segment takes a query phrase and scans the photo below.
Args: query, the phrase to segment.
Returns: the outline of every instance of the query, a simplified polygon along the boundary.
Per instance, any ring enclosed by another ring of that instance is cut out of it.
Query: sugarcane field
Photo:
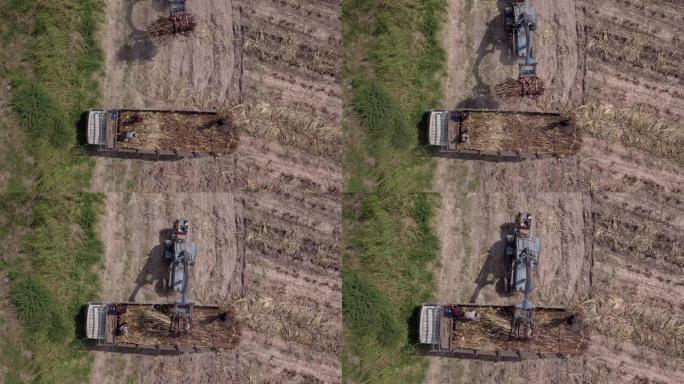
[[[394,384],[398,383],[585,384],[684,384],[684,38],[684,0],[51,0],[0,0],[0,281],[0,383],[13,384],[225,384]]]
[[[512,162],[460,159],[439,156],[432,191],[440,196],[437,225],[441,246],[437,302],[500,305],[503,310],[520,310],[524,299],[506,289],[512,272],[506,249],[516,213],[529,211],[541,248],[529,302],[537,307],[559,306],[571,311],[584,334],[579,353],[568,353],[562,359],[536,358],[519,366],[485,363],[469,358],[444,357],[443,350],[431,357],[426,382],[490,382],[601,383],[680,383],[684,377],[682,347],[684,316],[682,309],[682,191],[684,187],[681,144],[684,132],[682,124],[681,40],[677,38],[677,23],[684,13],[681,2],[604,1],[600,2],[526,0],[527,14],[534,14],[534,61],[545,92],[527,96],[513,79],[524,66],[511,58],[509,34],[503,26],[511,1],[474,2],[451,0],[444,41],[450,59],[443,108],[457,111],[511,111],[557,112],[568,120],[568,126],[550,130],[543,120],[516,126],[486,123],[516,133],[529,128],[532,139],[519,141],[525,145],[535,145],[542,137],[568,151],[545,151],[559,156]],[[520,150],[514,143],[496,145],[516,136],[505,134],[500,140],[496,130],[482,130],[470,128],[468,144],[454,135],[455,149],[468,147],[497,152]],[[480,322],[464,321],[459,341],[462,347],[485,351],[508,350],[545,351],[532,345],[504,348],[488,341],[492,334],[479,332]],[[565,342],[568,335],[547,340],[542,318],[536,317],[534,343]],[[510,332],[512,315],[497,326]],[[565,142],[553,137],[564,132],[573,132]],[[489,132],[485,146],[477,135]],[[475,122],[479,114],[471,112],[467,120]],[[449,123],[464,124],[460,115]],[[495,360],[497,355],[481,354]]]
[[[120,342],[152,345],[177,344],[210,349],[210,353],[186,353],[174,358],[180,370],[163,370],[171,358],[97,352],[92,382],[119,382],[106,373],[109,366],[121,366],[126,373],[148,382],[190,381],[195,382],[337,382],[340,366],[337,357],[341,349],[340,278],[340,242],[339,225],[341,181],[339,166],[339,68],[333,61],[326,71],[313,71],[307,61],[298,66],[270,60],[250,36],[293,39],[287,49],[302,50],[324,51],[328,61],[335,60],[334,43],[339,40],[339,3],[285,4],[286,14],[269,2],[186,2],[191,16],[183,31],[171,31],[171,20],[162,17],[154,2],[107,1],[106,46],[117,47],[107,52],[104,105],[120,105],[137,110],[120,111],[117,119],[138,137],[118,144],[117,150],[207,153],[211,156],[188,156],[176,161],[151,161],[102,156],[97,158],[92,188],[107,195],[104,221],[106,270],[103,285],[105,302],[175,303],[179,295],[160,295],[165,265],[158,253],[160,234],[177,215],[191,222],[190,237],[197,245],[196,263],[189,267],[189,298],[195,302],[191,331],[169,340],[162,332],[171,324],[163,312],[128,306],[128,336]],[[231,308],[228,327],[222,320],[206,321],[201,311],[207,304]],[[134,35],[151,23],[154,49],[139,44]],[[304,15],[314,10],[321,15],[312,26]],[[306,84],[294,93],[289,81]],[[325,104],[316,95],[325,88]],[[129,223],[123,229],[116,223],[121,219]],[[128,227],[145,229],[132,235]],[[296,136],[313,136],[314,142]],[[133,328],[135,322],[149,327]],[[287,21],[288,28],[278,26]]]

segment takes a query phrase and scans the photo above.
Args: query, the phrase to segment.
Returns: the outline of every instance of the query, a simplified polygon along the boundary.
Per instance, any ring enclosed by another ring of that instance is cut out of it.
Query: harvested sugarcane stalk
[[[525,78],[513,79],[509,79],[495,86],[495,92],[498,96],[506,98],[517,97],[529,97],[534,98],[541,95],[545,92],[545,86],[543,80],[536,77],[523,77]]]
[[[185,13],[180,15],[168,16],[162,16],[152,23],[148,29],[148,33],[154,37],[158,37],[180,33],[181,34],[185,34],[194,30],[197,24],[195,17],[191,14]]]
[[[144,306],[129,306],[127,312],[120,317],[119,321],[128,325],[127,334],[116,336],[119,342],[127,343],[153,345],[166,345],[171,344],[209,346],[225,348],[232,348],[239,342],[240,325],[235,321],[236,311],[234,307],[230,306],[220,309],[196,307],[193,313],[192,326],[190,332],[180,335],[173,335],[171,331],[171,318],[170,307]]]
[[[553,153],[561,155],[570,155],[577,152],[581,144],[580,132],[574,128],[571,119],[565,116],[555,115],[534,115],[509,113],[481,112],[474,111],[466,121],[462,122],[463,128],[469,132],[469,142],[459,144],[460,148],[470,150],[505,151],[516,151],[530,153]]]
[[[120,111],[119,116],[119,134],[130,132],[136,132],[136,139],[118,143],[120,148],[190,151],[222,153],[230,152],[237,144],[238,139],[236,131],[232,124],[232,116],[211,114],[155,111]]]
[[[452,346],[456,348],[467,348],[493,350],[499,349],[504,350],[533,350],[543,352],[555,352],[572,354],[580,352],[587,348],[586,340],[587,336],[586,326],[578,324],[571,326],[564,321],[570,312],[554,312],[536,311],[535,316],[535,336],[528,340],[516,340],[511,337],[510,332],[512,315],[509,308],[478,308],[479,317],[478,321],[459,321],[455,326],[455,330],[452,336]],[[583,312],[576,312],[577,317],[583,316]]]

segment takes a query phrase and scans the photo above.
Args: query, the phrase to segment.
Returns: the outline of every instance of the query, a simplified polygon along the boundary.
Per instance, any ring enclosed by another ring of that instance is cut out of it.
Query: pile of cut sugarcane
[[[461,149],[492,151],[515,151],[527,153],[549,153],[561,155],[570,155],[576,153],[581,145],[581,136],[579,130],[574,127],[570,118],[565,116],[500,112],[496,113],[475,111],[471,113],[470,118],[463,123],[469,132],[470,138],[469,142],[460,144]]]
[[[535,320],[534,335],[531,339],[523,340],[516,340],[510,334],[513,315],[513,309],[505,307],[499,308],[478,308],[479,319],[472,321],[468,320],[458,321],[455,325],[455,330],[452,336],[452,348],[468,348],[486,350],[519,350],[533,352],[564,353],[572,354],[581,352],[587,348],[588,332],[581,313],[576,313],[578,320],[576,324],[570,325],[565,322],[565,318],[571,314],[567,312],[557,312],[535,311]]]
[[[148,29],[149,34],[155,37],[160,37],[166,35],[170,35],[178,33],[187,33],[193,31],[197,24],[196,19],[193,14],[183,13],[184,14],[172,16],[162,16],[152,23]]]
[[[213,347],[227,349],[234,347],[239,342],[240,330],[240,325],[236,318],[237,312],[233,306],[218,308],[195,307],[192,316],[191,330],[187,333],[177,336],[171,335],[171,307],[143,306],[129,306],[127,312],[120,317],[120,322],[128,324],[128,335],[117,335],[118,342],[146,345],[181,345],[205,347]],[[221,318],[221,314],[225,314],[225,318]]]
[[[495,91],[496,95],[506,98],[517,97],[529,97],[534,98],[541,95],[545,92],[545,86],[544,81],[536,77],[523,77],[516,79],[509,79],[495,86]]]
[[[137,138],[131,141],[118,143],[120,148],[190,151],[220,153],[229,153],[237,146],[238,138],[237,132],[232,123],[232,116],[194,113],[186,113],[166,111],[121,111],[119,133],[131,131],[137,133]],[[139,115],[143,120],[137,123],[132,120],[135,115]],[[220,120],[223,125],[218,125]]]

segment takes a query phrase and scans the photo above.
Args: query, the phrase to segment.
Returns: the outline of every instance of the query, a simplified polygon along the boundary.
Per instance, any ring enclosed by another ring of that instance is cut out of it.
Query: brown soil
[[[509,164],[437,158],[438,167],[434,188],[442,200],[436,223],[442,244],[441,268],[436,271],[439,301],[516,304],[521,298],[503,295],[503,254],[501,230],[522,209],[535,214],[542,245],[540,276],[531,300],[538,305],[582,305],[591,334],[588,350],[581,356],[565,360],[547,360],[500,364],[431,357],[428,383],[491,382],[524,383],[533,378],[536,382],[555,383],[617,382],[678,383],[684,375],[683,340],[684,310],[681,245],[684,241],[683,171],[680,165],[610,142],[585,137],[578,155],[565,158]],[[502,59],[507,45],[498,44],[499,25],[492,30],[487,22],[496,19],[497,3],[452,0],[446,40],[450,62],[445,107],[465,106],[513,109],[573,110],[589,99],[646,110],[675,124],[681,120],[681,76],[668,69],[668,57],[661,58],[661,66],[642,54],[642,63],[597,54],[613,50],[597,51],[591,40],[605,34],[589,34],[591,30],[603,30],[618,34],[639,29],[653,48],[678,45],[674,38],[684,10],[677,1],[653,2],[606,0],[597,2],[532,0],[539,14],[538,56],[540,76],[547,84],[547,92],[537,100],[498,100],[485,90],[512,75],[518,68]],[[659,23],[643,23],[644,18],[658,17]]]
[[[97,159],[92,185],[92,189],[99,192],[137,192],[176,193],[242,191],[283,193],[291,194],[297,191],[311,193],[339,193],[342,188],[342,178],[339,165],[327,160],[311,156],[307,153],[244,135],[240,137],[240,143],[233,153],[222,155],[216,158],[206,158],[190,159],[170,162],[101,158]]]
[[[107,1],[107,27],[101,37],[107,53],[107,74],[104,84],[106,107],[216,110],[236,117],[233,122],[241,139],[234,152],[217,157],[165,162],[98,158],[91,189],[106,193],[106,211],[101,231],[107,252],[102,301],[174,302],[177,298],[163,292],[161,280],[169,273],[161,259],[162,234],[176,218],[185,217],[192,223],[191,233],[198,248],[197,263],[191,270],[190,298],[200,304],[235,305],[241,328],[240,346],[232,351],[171,357],[96,353],[92,383],[126,382],[127,378],[144,383],[216,382],[275,383],[340,382],[341,327],[340,231],[342,175],[340,165],[341,67],[339,58],[341,3],[333,1],[191,1],[188,10],[196,17],[197,27],[186,36],[178,35],[152,43],[139,33],[167,10],[157,2]]]
[[[588,95],[596,99],[608,99],[614,104],[627,106],[661,115],[673,122],[681,121],[684,114],[684,65],[684,42],[680,34],[684,4],[677,0],[670,0],[655,2],[618,0],[594,2],[581,0],[576,2],[578,17],[578,29],[585,30],[582,37],[586,46],[586,77],[584,82]]]

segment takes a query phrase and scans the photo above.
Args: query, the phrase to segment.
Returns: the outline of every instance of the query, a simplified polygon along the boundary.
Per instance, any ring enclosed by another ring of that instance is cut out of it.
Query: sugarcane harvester
[[[528,299],[534,288],[533,279],[533,268],[538,268],[541,247],[540,239],[531,235],[532,223],[532,216],[527,212],[518,214],[516,218],[516,228],[514,234],[506,236],[505,252],[510,261],[511,268],[508,288],[509,292],[523,292],[523,302],[515,306],[511,329],[511,336],[516,339],[526,339],[534,336],[534,314],[535,306]]]
[[[189,229],[189,220],[183,219],[174,221],[173,232],[171,238],[164,241],[164,258],[169,264],[169,272],[168,289],[173,292],[181,292],[181,298],[175,305],[171,318],[171,334],[180,335],[189,333],[191,328],[193,304],[188,298],[189,280],[189,270],[190,266],[195,264],[196,254],[196,247],[195,243],[188,241]]]
[[[503,361],[565,357],[583,353],[586,349],[589,338],[587,329],[582,325],[581,314],[562,307],[540,305],[536,306],[529,300],[534,288],[533,273],[538,267],[541,247],[540,240],[532,235],[532,216],[527,213],[519,213],[516,217],[515,231],[505,237],[505,253],[510,266],[510,279],[505,287],[510,292],[523,292],[523,301],[516,305],[479,304],[475,303],[425,303],[421,306],[418,328],[419,342],[424,353],[434,356]]]
[[[226,306],[194,304],[188,297],[190,276],[189,269],[196,261],[196,245],[188,240],[190,224],[188,220],[183,219],[174,221],[173,231],[168,239],[164,240],[163,257],[169,267],[169,282],[164,284],[169,290],[181,296],[179,301],[161,304],[128,302],[110,303],[88,303],[85,322],[86,337],[94,342],[94,347],[101,347],[108,351],[161,354],[199,352],[216,352],[234,347],[239,339],[239,325],[234,321],[236,312],[234,306]]]
[[[535,55],[534,40],[534,33],[537,28],[537,16],[535,8],[530,5],[529,0],[512,0],[512,6],[505,8],[504,12],[505,26],[508,33],[511,38],[514,55],[519,61],[519,77],[516,84],[510,84],[519,89],[506,89],[508,92],[522,96],[536,96],[544,93],[544,85],[542,80],[537,77],[537,63]]]

